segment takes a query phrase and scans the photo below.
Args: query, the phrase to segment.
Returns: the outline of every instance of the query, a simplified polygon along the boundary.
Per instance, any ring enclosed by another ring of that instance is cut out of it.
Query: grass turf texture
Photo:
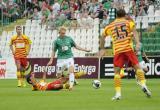
[[[136,84],[134,79],[123,79],[122,99],[119,101],[111,101],[112,96],[114,95],[113,80],[109,79],[105,79],[101,80],[102,86],[100,89],[94,89],[91,84],[93,80],[87,79],[81,79],[77,81],[79,81],[79,85],[75,86],[73,91],[62,90],[60,91],[44,91],[46,92],[38,91],[31,91],[31,87],[29,85],[25,88],[20,88],[16,87],[17,81],[18,80],[10,80],[6,79],[8,80],[0,80],[0,110],[159,110],[160,94],[159,95],[160,92],[159,79],[149,79],[148,81],[148,85],[150,88],[152,92],[152,98],[148,99],[145,95],[141,90],[139,86],[137,85]]]

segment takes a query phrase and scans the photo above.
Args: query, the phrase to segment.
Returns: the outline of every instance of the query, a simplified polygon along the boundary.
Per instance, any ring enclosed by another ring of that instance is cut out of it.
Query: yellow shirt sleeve
[[[13,40],[16,39],[16,36],[12,36],[10,41],[9,44],[9,45],[13,45]]]
[[[30,44],[32,43],[32,42],[28,36],[24,35],[24,36],[27,40],[29,45]]]
[[[103,30],[102,36],[106,37],[110,35],[111,35],[111,33],[110,29],[107,28],[109,27],[105,27],[104,32]]]
[[[32,42],[28,37],[28,41],[30,45]]]
[[[130,28],[132,31],[135,27],[135,23],[132,21],[129,22]]]

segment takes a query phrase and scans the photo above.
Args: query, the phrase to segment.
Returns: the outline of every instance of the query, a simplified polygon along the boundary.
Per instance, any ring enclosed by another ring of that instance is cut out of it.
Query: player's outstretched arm
[[[91,52],[91,50],[82,48],[76,44],[75,43],[75,48],[79,50],[87,52]]]
[[[108,35],[104,32],[106,31],[104,31],[101,36],[100,41],[100,50],[101,51],[97,52],[96,56],[99,56],[97,57],[102,58],[105,54],[106,51],[104,46],[105,42],[105,37]]]
[[[104,49],[105,47],[104,48],[105,40],[105,34],[103,32],[102,35],[100,38],[100,49]]]
[[[100,49],[100,51],[95,55],[98,56],[100,58],[101,58],[105,55],[106,51],[105,49]]]

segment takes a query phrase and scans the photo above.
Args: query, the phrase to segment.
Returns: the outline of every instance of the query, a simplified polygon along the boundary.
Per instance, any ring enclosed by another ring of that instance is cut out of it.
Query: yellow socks
[[[77,73],[75,73],[75,77],[76,79],[87,74],[85,73],[87,72],[81,71]]]
[[[63,89],[69,89],[69,85],[70,86],[68,83],[64,83],[66,84],[63,84]]]
[[[115,74],[114,79],[114,84],[116,92],[116,94],[120,94],[121,96],[121,78],[119,74]]]
[[[17,87],[21,87],[22,86],[21,81],[19,78],[18,81]]]
[[[16,71],[18,72],[16,73],[18,82],[17,86],[20,87],[22,86],[21,79],[22,77],[20,71]]]
[[[25,71],[23,71],[21,72],[22,78],[22,86],[25,87],[26,87],[25,76]]]
[[[21,87],[23,87],[21,86],[26,87],[25,79],[24,74],[24,72],[17,71],[17,73],[18,85],[16,86]]]
[[[137,69],[136,73],[137,77],[140,82],[141,86],[145,86],[146,84],[145,76],[144,75],[144,71],[140,69]]]

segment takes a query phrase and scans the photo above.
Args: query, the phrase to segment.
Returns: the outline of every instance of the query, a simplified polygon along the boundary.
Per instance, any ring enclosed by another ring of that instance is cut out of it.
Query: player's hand
[[[94,56],[100,59],[103,59],[103,55],[100,54],[100,52],[97,52]]]
[[[98,58],[103,60],[103,56],[105,55],[105,50],[103,49],[101,50],[97,53]]]

